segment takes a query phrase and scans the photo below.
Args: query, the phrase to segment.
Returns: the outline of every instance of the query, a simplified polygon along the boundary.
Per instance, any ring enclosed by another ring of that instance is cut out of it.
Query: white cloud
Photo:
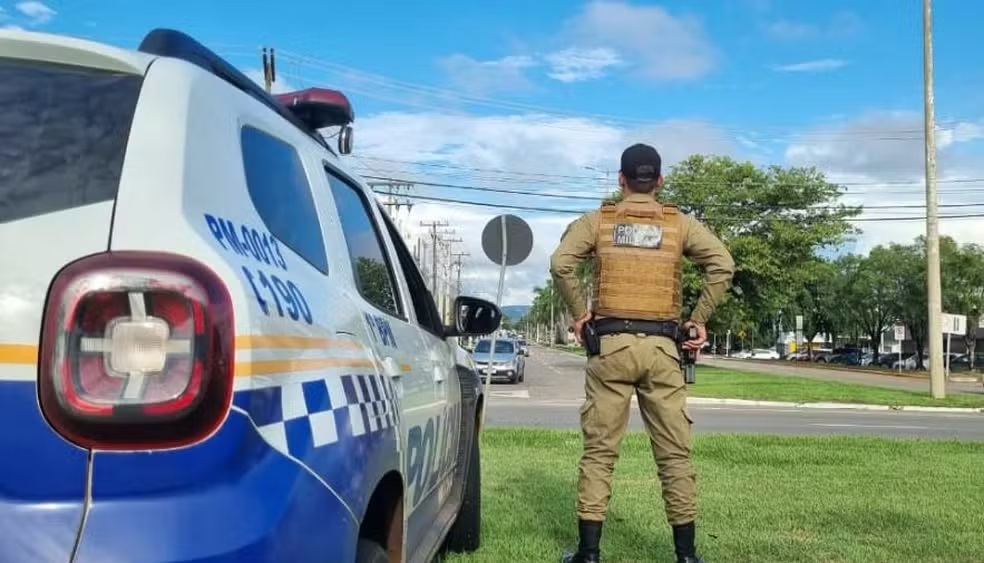
[[[924,171],[923,117],[921,112],[885,111],[865,114],[851,120],[815,128],[800,135],[787,147],[785,154],[788,161],[795,164],[813,164],[824,170],[828,170],[875,179],[895,181],[921,178]],[[947,150],[957,144],[984,138],[984,128],[981,123],[962,122],[955,124],[947,124],[937,132],[938,164],[940,174],[953,174],[958,172],[959,158]]]
[[[548,76],[558,81],[568,83],[596,79],[605,76],[610,68],[618,66],[623,63],[618,53],[611,49],[602,47],[592,48],[582,48],[572,47],[549,54],[544,57],[551,67]]]
[[[561,31],[549,41],[555,47],[542,49],[540,53],[515,55],[493,60],[481,61],[460,53],[446,57],[438,61],[454,86],[473,94],[488,94],[494,92],[512,92],[531,88],[530,70],[543,67],[548,78],[564,83],[582,82],[606,77],[616,68],[631,71],[635,77],[656,80],[686,80],[698,78],[708,73],[716,63],[717,53],[705,34],[702,22],[692,16],[671,14],[659,6],[636,6],[618,0],[595,0],[584,6],[579,13],[565,21]]]
[[[826,24],[812,23],[782,19],[775,20],[764,27],[768,36],[781,41],[796,41],[828,39],[846,39],[860,35],[864,29],[864,22],[856,13],[849,11],[840,11],[833,14]]]
[[[780,72],[821,72],[835,70],[847,66],[850,62],[840,59],[820,59],[816,60],[802,62],[783,65],[773,65],[773,70]]]
[[[617,172],[621,150],[636,142],[648,142],[662,151],[665,167],[695,152],[740,153],[728,136],[708,123],[692,121],[668,121],[633,130],[590,119],[529,114],[501,116],[450,115],[439,113],[391,112],[364,117],[357,125],[355,154],[348,163],[364,174],[538,193],[561,194],[562,198],[493,194],[487,192],[417,186],[414,195],[571,211],[546,213],[417,201],[409,215],[403,210],[407,227],[419,228],[419,221],[447,220],[463,242],[460,249],[471,254],[463,276],[466,291],[494,299],[499,269],[482,254],[480,234],[487,221],[502,213],[512,213],[529,222],[534,234],[534,251],[526,262],[508,271],[504,304],[528,304],[534,287],[547,281],[548,259],[567,224],[577,218],[577,212],[596,207],[604,196],[617,189]],[[413,165],[375,160],[365,156],[441,166]]]
[[[702,77],[714,67],[717,57],[717,52],[706,35],[701,21],[693,16],[672,14],[660,6],[635,6],[626,2],[609,0],[595,0],[586,5],[580,13],[566,23],[566,33],[570,38],[569,42],[584,48],[608,48],[618,52],[639,77],[660,80],[682,80]]]
[[[862,253],[877,245],[892,242],[910,242],[917,236],[925,233],[925,164],[922,114],[918,112],[873,112],[838,124],[819,127],[802,134],[788,146],[785,154],[788,164],[800,166],[815,166],[826,173],[829,180],[846,185],[845,204],[867,206],[861,218],[867,219],[914,217],[911,221],[865,221],[856,223],[863,231],[854,250]],[[984,138],[984,122],[945,123],[937,135],[940,216],[955,215],[984,214],[984,201],[978,184],[965,180],[984,178],[984,165],[977,159],[964,157],[962,150],[967,144]],[[981,218],[944,219],[940,223],[940,232],[962,242],[984,243],[984,229],[980,229]]]
[[[797,40],[809,38],[819,35],[820,31],[819,27],[815,25],[801,22],[796,22],[785,20],[779,20],[768,25],[767,30],[770,36],[777,39],[786,40]]]
[[[458,88],[472,94],[488,94],[498,92],[511,92],[528,88],[530,83],[524,74],[526,70],[539,64],[532,57],[523,55],[508,56],[497,60],[479,61],[462,54],[456,54],[440,59],[439,64],[447,74],[451,83]]]
[[[548,259],[566,225],[577,217],[577,212],[597,206],[600,197],[615,189],[619,156],[624,147],[636,142],[650,142],[662,152],[666,168],[695,152],[731,155],[739,159],[760,152],[753,141],[741,139],[709,123],[690,121],[666,121],[635,130],[586,118],[569,118],[532,114],[501,116],[450,115],[439,113],[391,112],[364,117],[358,125],[356,153],[348,161],[361,173],[423,181],[567,196],[552,198],[500,194],[416,185],[413,195],[572,211],[568,214],[499,209],[417,200],[411,211],[400,210],[407,229],[418,230],[420,221],[445,220],[463,242],[456,249],[469,253],[463,275],[465,292],[494,299],[499,270],[482,252],[480,238],[484,225],[497,214],[513,213],[531,224],[535,241],[533,253],[525,263],[508,270],[503,304],[529,304],[533,288],[547,281]],[[923,167],[920,113],[916,112],[878,112],[803,132],[788,145],[785,155],[788,164],[819,167],[833,182],[865,184],[849,187],[844,203],[872,206],[897,205],[916,207],[887,209],[869,208],[863,218],[924,216]],[[941,216],[984,212],[984,207],[952,208],[947,205],[982,202],[982,198],[951,180],[984,177],[984,165],[960,157],[960,149],[984,138],[984,121],[949,124],[939,135]],[[908,242],[926,230],[923,220],[857,223],[863,231],[854,250],[862,253],[875,245],[893,241]],[[942,219],[941,232],[962,241],[984,242],[984,233],[976,219]],[[601,178],[605,173],[586,170],[610,171],[607,182]],[[557,175],[581,177],[565,180]],[[403,161],[389,162],[367,157]]]
[[[36,25],[46,24],[58,13],[42,2],[32,0],[16,3],[15,8],[24,15],[32,19],[32,23]]]

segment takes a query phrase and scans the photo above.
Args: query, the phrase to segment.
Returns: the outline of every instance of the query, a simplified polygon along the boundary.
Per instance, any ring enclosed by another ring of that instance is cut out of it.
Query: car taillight
[[[65,438],[81,446],[96,449],[156,449],[185,446],[208,437],[224,420],[231,402],[234,372],[234,321],[230,296],[223,282],[209,268],[191,259],[169,254],[134,252],[112,252],[84,258],[65,267],[56,277],[49,291],[44,319],[39,368],[39,402],[48,421]]]

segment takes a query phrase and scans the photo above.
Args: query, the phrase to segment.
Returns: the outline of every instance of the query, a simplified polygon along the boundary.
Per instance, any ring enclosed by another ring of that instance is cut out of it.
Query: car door
[[[392,246],[389,235],[380,223],[381,217],[362,188],[336,169],[326,166],[328,180],[351,261],[358,295],[356,299],[363,309],[372,347],[385,373],[391,378],[398,393],[401,407],[400,418],[403,448],[403,467],[406,492],[404,506],[407,517],[407,552],[413,554],[424,535],[413,530],[426,530],[436,514],[424,501],[438,455],[442,433],[440,424],[445,403],[439,390],[444,388],[435,384],[432,351],[424,342],[398,261],[392,259]]]
[[[419,538],[418,545],[423,554],[438,547],[443,537],[443,533],[456,512],[447,509],[454,501],[452,490],[458,460],[458,451],[461,434],[462,400],[461,383],[457,375],[454,345],[444,337],[444,325],[434,301],[412,256],[395,227],[384,212],[380,211],[411,298],[423,346],[427,353],[432,374],[435,402],[441,408],[437,418],[431,419],[421,431],[409,430],[423,439],[411,439],[409,453],[413,453],[416,444],[422,444],[415,449],[423,451],[425,464],[422,471],[412,465],[422,456],[410,456],[409,476],[414,477],[413,500],[418,500],[416,515],[408,527],[408,537]],[[425,438],[430,434],[436,436],[432,441]]]

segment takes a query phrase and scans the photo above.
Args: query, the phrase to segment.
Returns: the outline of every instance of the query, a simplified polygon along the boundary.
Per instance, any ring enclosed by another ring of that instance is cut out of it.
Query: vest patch
[[[633,224],[618,224],[614,225],[613,234],[613,242],[614,246],[623,247],[627,246],[645,248],[660,248],[663,236],[663,231],[661,225],[645,224]]]

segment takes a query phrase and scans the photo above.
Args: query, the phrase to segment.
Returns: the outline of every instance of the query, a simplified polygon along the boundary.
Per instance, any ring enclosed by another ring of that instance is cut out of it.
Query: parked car
[[[478,547],[481,529],[479,427],[484,399],[476,370],[456,344],[456,337],[488,335],[498,329],[502,312],[489,301],[461,296],[454,301],[454,325],[445,326],[404,239],[368,187],[339,157],[350,150],[352,111],[343,93],[315,88],[274,97],[196,40],[173,30],[154,30],[135,51],[48,34],[0,30],[0,354],[0,562],[196,561],[287,562],[429,562],[444,551],[472,551]],[[336,127],[337,147],[318,131]]]
[[[966,372],[971,371],[970,362],[970,354],[961,354],[951,359],[950,368],[951,372]],[[973,371],[980,372],[984,371],[984,353],[979,352],[975,354]]]
[[[511,383],[523,382],[525,378],[525,359],[520,351],[517,341],[510,339],[497,339],[495,343],[495,351],[491,352],[491,339],[482,339],[476,345],[472,353],[476,368],[484,384],[490,370],[492,381],[505,380]]]
[[[777,350],[773,349],[754,349],[752,353],[752,359],[762,359],[777,360],[781,358],[781,356]]]

